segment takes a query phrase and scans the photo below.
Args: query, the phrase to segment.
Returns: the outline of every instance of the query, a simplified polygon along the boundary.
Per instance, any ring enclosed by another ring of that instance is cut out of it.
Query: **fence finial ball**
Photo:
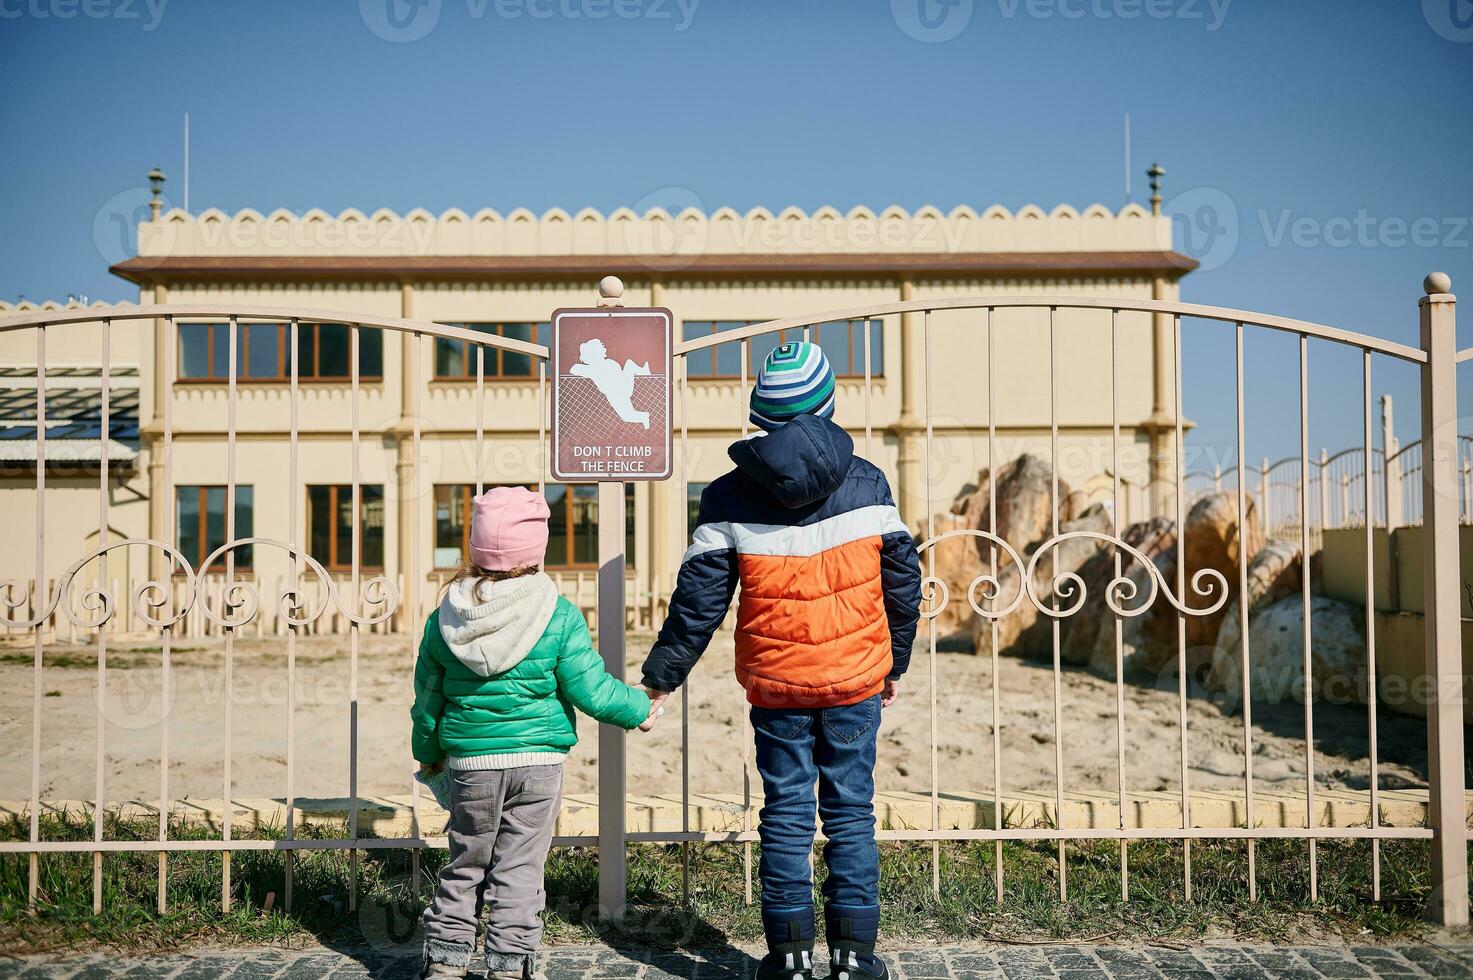
[[[1428,274],[1424,280],[1424,290],[1427,295],[1448,294],[1451,290],[1451,278],[1446,272],[1435,271]]]
[[[620,278],[614,275],[608,275],[601,279],[598,286],[600,297],[607,300],[616,300],[623,296],[624,286]]]

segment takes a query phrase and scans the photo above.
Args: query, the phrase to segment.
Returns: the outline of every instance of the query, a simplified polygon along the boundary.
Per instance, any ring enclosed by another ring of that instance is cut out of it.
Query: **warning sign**
[[[673,341],[672,320],[669,309],[559,309],[552,316],[553,417],[552,472],[556,480],[575,482],[661,480],[671,476],[671,365]]]

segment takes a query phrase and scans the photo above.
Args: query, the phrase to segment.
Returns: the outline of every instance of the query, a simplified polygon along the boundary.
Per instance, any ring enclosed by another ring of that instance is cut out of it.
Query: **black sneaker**
[[[757,966],[754,976],[755,980],[813,980],[812,943],[799,941],[773,945]]]
[[[849,942],[837,942],[832,945],[831,951],[829,980],[889,980],[888,970],[883,960],[874,954],[874,945]],[[878,972],[872,972],[866,967],[877,967]]]

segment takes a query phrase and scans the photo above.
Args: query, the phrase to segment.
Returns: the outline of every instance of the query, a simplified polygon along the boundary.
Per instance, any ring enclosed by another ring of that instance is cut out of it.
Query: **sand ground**
[[[287,643],[279,637],[234,642],[229,727],[231,792],[238,797],[281,797],[287,792],[288,701],[293,705],[293,790],[300,797],[340,797],[350,793],[350,719],[357,711],[357,789],[364,796],[409,792],[408,714],[413,645],[408,637],[363,635],[354,661],[347,637],[304,638],[296,643],[294,694],[288,698]],[[173,698],[164,728],[159,639],[108,643],[105,695],[99,708],[96,645],[47,647],[41,681],[42,796],[53,799],[93,799],[97,792],[98,723],[105,735],[104,796],[110,800],[159,798],[161,746],[167,734],[170,798],[219,798],[223,795],[226,722],[225,648],[222,640],[181,640],[172,651]],[[731,673],[732,636],[720,635],[692,676],[685,707],[676,695],[655,733],[628,735],[628,784],[636,794],[677,794],[681,785],[682,713],[689,712],[689,780],[693,792],[741,793],[750,743],[741,693]],[[944,652],[935,656],[936,776],[940,790],[989,790],[993,785],[992,665],[989,659]],[[1003,657],[998,673],[1004,789],[1053,793],[1056,777],[1054,678],[1051,666]],[[1071,668],[1061,674],[1064,789],[1113,795],[1118,787],[1116,689],[1114,682]],[[1174,679],[1167,690],[1125,685],[1126,791],[1179,791],[1181,776],[1179,705]],[[918,651],[899,702],[884,714],[877,781],[880,790],[930,791],[932,776],[930,655]],[[24,800],[31,793],[33,650],[23,644],[0,645],[0,799]],[[1244,752],[1242,719],[1195,695],[1187,705],[1187,751],[1192,789],[1242,790]],[[1318,704],[1314,716],[1316,785],[1325,788],[1366,789],[1368,713],[1363,706]],[[1302,705],[1254,705],[1255,791],[1301,793],[1305,769]],[[1383,712],[1379,720],[1380,778],[1385,789],[1426,785],[1425,729],[1422,721]],[[568,766],[568,792],[590,792],[596,787],[597,726],[585,719]],[[635,680],[649,637],[629,639],[628,677]]]

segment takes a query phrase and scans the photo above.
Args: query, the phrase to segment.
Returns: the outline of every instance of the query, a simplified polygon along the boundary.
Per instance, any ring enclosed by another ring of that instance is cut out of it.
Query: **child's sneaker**
[[[462,980],[468,975],[468,967],[463,965],[455,965],[434,961],[427,961],[419,976],[423,980]]]
[[[831,969],[828,980],[888,980],[889,974],[884,960],[874,954],[874,945],[848,941],[833,943],[831,950]]]

